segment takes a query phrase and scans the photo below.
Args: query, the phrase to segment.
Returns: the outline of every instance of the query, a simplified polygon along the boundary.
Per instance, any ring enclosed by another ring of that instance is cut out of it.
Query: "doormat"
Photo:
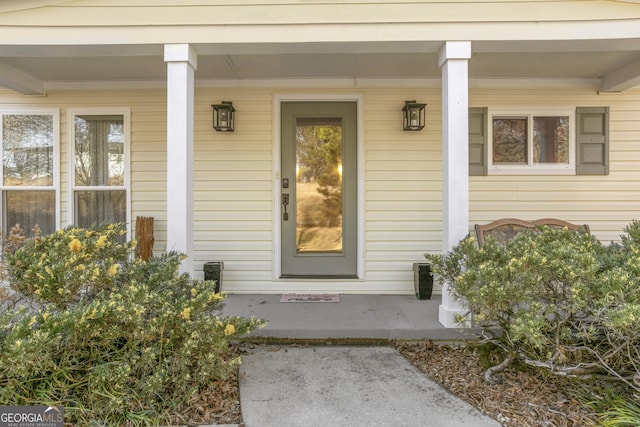
[[[300,302],[319,302],[340,303],[339,294],[285,294],[281,297],[280,302],[282,303],[293,302],[291,303]]]

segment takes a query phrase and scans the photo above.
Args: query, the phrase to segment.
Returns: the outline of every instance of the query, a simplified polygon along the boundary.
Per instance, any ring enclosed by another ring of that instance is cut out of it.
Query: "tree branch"
[[[503,372],[514,359],[513,355],[509,354],[507,356],[501,363],[486,370],[484,374],[484,378],[485,382],[492,384],[498,384],[501,382],[493,376],[498,373]]]

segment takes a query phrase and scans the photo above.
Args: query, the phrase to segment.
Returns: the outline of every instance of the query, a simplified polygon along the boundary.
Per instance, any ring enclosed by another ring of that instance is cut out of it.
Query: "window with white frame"
[[[0,110],[0,139],[2,143],[0,149],[2,157],[1,172],[2,180],[0,188],[1,194],[2,229],[6,232],[17,223],[28,235],[37,225],[43,234],[54,233],[58,223],[59,178],[58,174],[59,154],[59,113],[57,109],[47,109],[45,110]]]
[[[522,114],[510,112],[492,112],[490,113],[489,152],[489,169],[491,173],[570,173],[575,173],[575,146],[574,117],[573,111],[553,111],[533,112]]]
[[[129,182],[129,110],[95,110],[85,109],[69,113],[70,142],[70,173],[72,216],[70,222],[81,227],[89,227],[100,224],[117,222],[128,223],[129,201],[128,188]]]

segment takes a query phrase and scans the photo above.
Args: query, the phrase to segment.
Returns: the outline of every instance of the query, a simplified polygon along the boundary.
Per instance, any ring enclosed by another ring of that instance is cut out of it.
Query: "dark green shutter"
[[[577,151],[576,172],[577,175],[609,175],[609,107],[578,107],[576,110],[576,147]]]
[[[488,166],[487,155],[488,134],[487,131],[487,108],[469,108],[469,170],[469,176],[476,176],[487,175]]]

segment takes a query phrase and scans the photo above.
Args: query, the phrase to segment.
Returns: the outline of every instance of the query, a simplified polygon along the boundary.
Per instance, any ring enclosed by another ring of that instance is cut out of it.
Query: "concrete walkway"
[[[242,416],[247,427],[314,427],[371,426],[498,427],[499,423],[485,416],[432,381],[393,348],[380,346],[391,340],[422,340],[449,341],[467,339],[471,336],[457,330],[444,328],[438,321],[439,295],[430,300],[417,300],[415,296],[340,295],[340,303],[280,303],[281,295],[244,295],[235,294],[227,296],[223,315],[254,316],[269,321],[265,328],[253,331],[250,337],[267,341],[270,345],[257,345],[242,357],[240,372],[240,395]],[[311,342],[315,346],[297,345],[272,345],[293,342]],[[378,346],[353,346],[354,343],[374,344]]]
[[[245,355],[240,370],[240,395],[242,415],[246,427],[358,427],[386,426],[461,427],[500,427],[498,422],[484,415],[468,404],[452,395],[428,378],[394,349],[387,347],[356,347],[324,346],[316,347],[294,346],[258,346]]]

